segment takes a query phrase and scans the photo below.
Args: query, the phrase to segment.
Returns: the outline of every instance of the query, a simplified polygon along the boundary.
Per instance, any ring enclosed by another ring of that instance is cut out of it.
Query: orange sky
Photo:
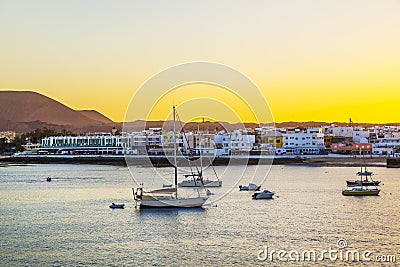
[[[154,2],[125,1],[109,2],[88,1],[78,2],[43,1],[8,1],[0,3],[0,30],[2,34],[2,47],[0,51],[0,90],[33,90],[53,98],[75,109],[95,109],[116,121],[122,121],[129,102],[135,92],[146,80],[160,71],[173,65],[194,61],[210,61],[231,66],[246,75],[258,86],[270,105],[275,121],[347,121],[350,117],[355,122],[400,122],[400,86],[400,1],[254,1],[250,3],[246,1],[202,1],[197,3],[176,1]],[[234,122],[238,119],[236,110],[240,110],[239,119],[246,121],[254,120],[251,113],[235,97],[212,86],[198,86],[190,85],[170,94],[160,101],[163,110],[170,106],[199,98],[209,97],[218,100],[221,106],[204,104],[187,117],[201,116],[206,113],[203,109],[215,110],[221,120]],[[165,114],[153,112],[150,119],[162,119]]]

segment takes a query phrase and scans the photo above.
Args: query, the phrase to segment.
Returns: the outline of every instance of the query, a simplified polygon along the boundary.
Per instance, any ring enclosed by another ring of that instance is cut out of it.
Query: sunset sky
[[[400,122],[400,0],[372,1],[365,0],[355,1],[277,1],[101,1],[95,0],[77,1],[22,1],[0,0],[0,90],[33,90],[55,99],[75,109],[95,109],[115,121],[123,121],[128,105],[136,90],[149,78],[168,67],[182,63],[196,61],[209,61],[230,66],[250,78],[259,88],[270,105],[275,121],[348,121],[350,117],[355,122]],[[173,103],[179,104],[196,97],[206,97],[206,92],[228,107],[240,107],[233,95],[213,88],[209,85],[190,85],[166,96],[158,103],[165,108]],[[221,119],[236,122],[237,118],[221,107]],[[252,115],[245,110],[241,119],[245,121],[253,120]],[[165,119],[154,111],[149,119]]]

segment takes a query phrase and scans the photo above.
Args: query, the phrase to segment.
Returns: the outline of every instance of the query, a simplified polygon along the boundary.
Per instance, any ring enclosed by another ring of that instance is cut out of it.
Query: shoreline
[[[218,157],[213,159],[213,166],[241,165],[270,165],[272,160],[272,165],[292,165],[314,167],[359,167],[362,163],[369,167],[400,167],[400,159],[391,159],[389,166],[387,166],[387,158],[383,157],[365,157],[361,160],[360,157],[351,157],[347,156],[341,157],[336,155],[332,156],[292,156],[288,157],[278,156],[244,156]],[[127,166],[124,155],[116,156],[78,156],[38,155],[30,156],[6,157],[0,158],[0,166],[12,164],[82,164],[105,165]],[[171,167],[172,164],[167,157],[161,156],[154,156],[150,157],[142,156],[130,156],[126,158],[131,166]]]

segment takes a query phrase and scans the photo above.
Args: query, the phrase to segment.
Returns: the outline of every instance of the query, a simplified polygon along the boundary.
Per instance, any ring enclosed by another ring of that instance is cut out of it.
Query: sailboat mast
[[[362,162],[363,154],[362,156],[361,146],[359,150],[360,160],[360,172],[362,175],[362,169],[363,165]],[[361,179],[362,181],[362,176]]]
[[[203,166],[202,161],[202,150],[203,136],[202,134],[204,133],[200,134],[199,125],[198,126],[198,134],[200,138],[199,137],[200,142],[199,147],[200,165],[200,176],[202,177],[198,177],[202,179]],[[204,122],[204,117],[203,119],[203,124]]]
[[[177,191],[178,185],[178,180],[177,167],[177,163],[176,156],[177,158],[176,145],[176,115],[175,106],[173,106],[173,122],[174,120],[173,129],[173,134],[174,152],[174,180],[175,188],[176,198],[178,195]]]

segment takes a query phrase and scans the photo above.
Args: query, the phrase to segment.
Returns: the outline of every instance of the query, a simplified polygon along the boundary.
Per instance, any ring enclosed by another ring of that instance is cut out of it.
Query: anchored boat
[[[372,177],[373,173],[374,172],[367,171],[367,169],[365,165],[364,169],[363,171],[361,166],[361,171],[357,172],[356,175],[361,178],[354,180],[347,180],[346,182],[348,187],[361,186],[379,186],[380,182],[381,181],[373,181]]]
[[[255,192],[252,196],[253,199],[272,199],[272,198],[275,193],[268,190],[265,190],[261,192]]]
[[[354,187],[350,189],[346,189],[342,190],[342,195],[349,196],[378,196],[380,192],[380,190],[376,188],[372,189],[360,187]]]
[[[259,186],[253,183],[250,183],[246,186],[239,185],[239,191],[258,191],[261,187],[261,185]]]
[[[112,203],[109,207],[112,209],[124,209],[125,204],[118,204]]]
[[[174,151],[174,160],[173,164],[174,170],[174,188],[165,188],[154,190],[149,191],[145,191],[142,183],[139,188],[133,190],[134,199],[136,203],[141,208],[191,208],[200,207],[207,201],[208,197],[206,193],[202,194],[197,190],[197,196],[189,197],[181,197],[178,193],[178,175],[177,158],[176,135],[176,111],[174,106],[173,108],[174,130],[173,129]],[[202,178],[199,172],[200,179]]]
[[[221,187],[222,185],[222,181],[218,179],[216,180],[202,179],[198,174],[192,173],[193,174],[189,174],[183,175],[187,178],[188,177],[192,177],[192,179],[188,179],[183,181],[179,183],[178,184],[179,187]]]
[[[367,169],[365,165],[365,160],[364,163],[364,169],[363,171],[363,166],[361,164],[361,170],[355,174],[360,177],[360,179],[353,181],[346,181],[347,187],[347,188],[342,190],[342,195],[347,196],[378,196],[380,192],[380,190],[376,187],[380,185],[380,181],[373,181],[372,176],[373,172],[367,171]],[[374,188],[369,188],[373,186]],[[360,153],[361,155],[361,150]]]

